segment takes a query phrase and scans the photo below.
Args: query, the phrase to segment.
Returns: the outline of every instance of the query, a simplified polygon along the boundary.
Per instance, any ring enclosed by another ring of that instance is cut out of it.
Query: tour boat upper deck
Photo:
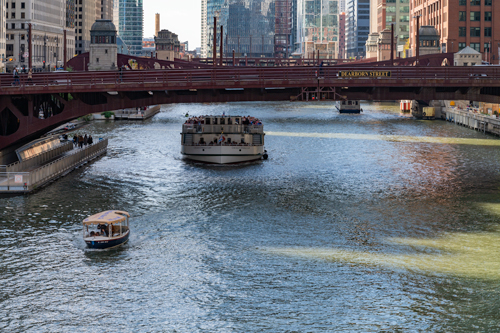
[[[190,159],[203,162],[220,164],[244,162],[268,157],[264,150],[264,131],[262,121],[254,117],[248,116],[218,116],[204,115],[206,116],[191,117],[184,123],[182,128],[181,153]]]

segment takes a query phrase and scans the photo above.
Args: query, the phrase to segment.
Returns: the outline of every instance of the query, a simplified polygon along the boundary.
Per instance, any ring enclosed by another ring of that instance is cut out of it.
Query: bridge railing
[[[370,79],[378,79],[371,77],[341,78],[338,72],[351,70],[360,71],[391,71],[391,77],[380,79],[400,80],[457,79],[473,82],[490,79],[495,80],[500,79],[500,66],[439,67],[402,67],[392,66],[379,67],[358,65],[352,68],[348,66],[306,66],[284,67],[224,67],[192,69],[134,70],[124,71],[122,75],[117,71],[45,73],[33,73],[33,79],[28,81],[27,74],[20,74],[19,84],[13,87],[14,79],[11,74],[0,74],[0,87],[9,89],[1,89],[0,94],[11,93],[20,89],[36,90],[42,88],[54,86],[60,88],[65,87],[84,91],[93,87],[99,87],[103,91],[111,91],[136,89],[159,88],[163,90],[188,89],[216,88],[256,86],[265,87],[279,87],[286,84],[299,85],[312,85],[319,79],[324,83],[334,84],[351,80],[350,82],[363,82]],[[64,91],[64,89],[49,89],[56,91]]]

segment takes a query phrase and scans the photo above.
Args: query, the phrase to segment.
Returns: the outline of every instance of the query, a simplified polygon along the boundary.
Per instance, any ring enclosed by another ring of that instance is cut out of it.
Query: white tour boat
[[[360,106],[360,105],[359,101],[355,100],[342,100],[337,102],[336,107],[340,114],[341,113],[359,113],[363,111]]]
[[[188,159],[201,162],[221,164],[238,163],[261,159],[267,159],[267,153],[264,149],[264,136],[263,125],[261,121],[253,117],[235,116],[210,116],[191,117],[183,124],[181,136],[181,153]]]

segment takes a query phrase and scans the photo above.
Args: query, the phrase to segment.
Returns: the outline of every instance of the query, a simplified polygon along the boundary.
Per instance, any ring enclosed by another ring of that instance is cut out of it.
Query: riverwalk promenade
[[[453,122],[458,125],[460,125],[476,130],[500,136],[500,119],[493,115],[486,115],[481,113],[477,113],[447,106],[443,107],[442,116],[448,121]]]
[[[69,141],[63,143],[55,148],[25,160],[4,166],[0,166],[0,194],[14,195],[19,194],[26,194],[35,191],[93,159],[107,152],[108,138],[100,140],[94,144],[86,146],[83,148],[73,148],[73,143]]]

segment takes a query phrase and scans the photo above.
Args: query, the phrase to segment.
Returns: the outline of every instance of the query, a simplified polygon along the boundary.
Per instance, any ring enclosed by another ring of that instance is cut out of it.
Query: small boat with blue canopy
[[[108,210],[90,216],[83,220],[83,238],[89,248],[100,249],[104,249],[114,247],[123,244],[128,241],[130,233],[129,224],[129,218],[130,216],[128,212],[116,210]]]

